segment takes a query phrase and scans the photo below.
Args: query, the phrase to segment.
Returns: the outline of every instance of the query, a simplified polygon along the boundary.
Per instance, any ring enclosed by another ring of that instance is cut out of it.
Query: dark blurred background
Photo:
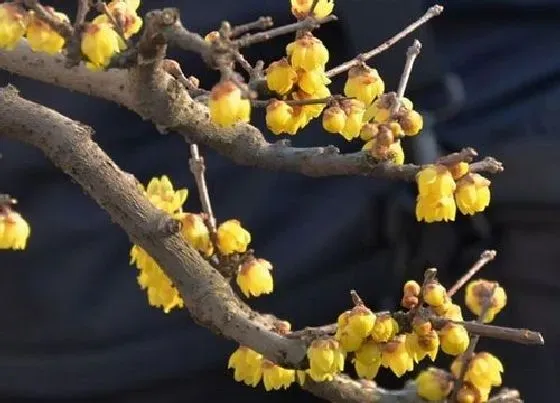
[[[406,49],[416,37],[424,43],[407,95],[425,116],[424,133],[407,143],[407,162],[430,162],[438,155],[469,146],[504,161],[505,173],[492,178],[492,204],[485,214],[469,218],[459,217],[454,224],[417,224],[414,218],[415,185],[357,177],[313,178],[236,166],[205,148],[209,186],[218,220],[238,217],[251,232],[255,251],[275,264],[275,293],[250,302],[256,309],[270,311],[291,321],[295,328],[331,322],[350,305],[348,290],[355,288],[374,310],[392,309],[398,305],[403,282],[410,278],[420,279],[425,267],[438,266],[441,279],[449,286],[474,262],[484,248],[497,248],[499,257],[481,275],[501,282],[508,293],[508,304],[495,323],[543,331],[546,347],[532,347],[485,340],[478,345],[500,356],[505,366],[504,385],[519,388],[527,402],[553,402],[558,378],[559,328],[556,317],[559,310],[560,280],[557,270],[560,259],[560,188],[558,184],[558,103],[560,92],[560,2],[554,0],[446,1],[444,14],[371,62],[386,81],[388,90],[395,90],[404,62]],[[196,399],[220,401],[316,401],[296,386],[285,392],[260,392],[236,383],[226,369],[228,356],[237,346],[192,323],[185,310],[167,314],[148,306],[146,295],[136,284],[136,269],[128,265],[130,244],[126,236],[80,189],[46,160],[40,152],[25,145],[0,139],[0,189],[19,199],[19,209],[33,227],[27,251],[0,253],[0,398],[7,402],[180,402]],[[0,71],[0,86],[10,82],[20,89],[22,95],[96,128],[96,141],[121,167],[145,183],[152,177],[168,173],[175,185],[192,190],[186,210],[201,210],[187,165],[188,147],[178,135],[160,135],[151,124],[119,106]],[[375,46],[420,16],[432,2],[405,0],[338,0],[335,9],[341,20],[317,31],[332,53],[328,68]],[[288,0],[217,0],[211,1],[144,0],[141,11],[166,6],[181,7],[184,25],[204,34],[218,27],[222,18],[238,24],[271,14],[278,25],[292,21]],[[292,139],[295,145],[337,144],[344,151],[358,150],[361,145],[324,134],[316,124]],[[196,75],[207,88],[218,77],[207,70],[196,55],[172,52],[170,56],[181,62],[186,75]],[[247,59],[272,61],[282,56],[289,36],[250,48]],[[74,1],[44,1],[73,16]],[[378,383],[396,387],[402,382],[383,370]],[[263,118],[256,113],[255,125],[264,127]]]

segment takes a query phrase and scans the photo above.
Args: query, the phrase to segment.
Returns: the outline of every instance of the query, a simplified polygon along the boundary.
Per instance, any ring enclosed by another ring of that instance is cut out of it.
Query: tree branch
[[[218,334],[251,348],[280,365],[292,368],[305,367],[306,363],[305,355],[307,346],[305,340],[285,337],[271,330],[276,321],[272,315],[262,315],[253,311],[236,296],[227,282],[197,251],[187,244],[177,232],[179,227],[168,225],[172,219],[166,214],[152,205],[139,191],[136,182],[131,175],[122,171],[91,138],[93,130],[89,127],[63,116],[57,112],[31,101],[21,98],[14,86],[0,89],[0,135],[20,141],[41,149],[48,158],[64,172],[73,178],[110,216],[128,235],[131,241],[144,249],[161,265],[177,287],[193,319],[199,324]],[[308,380],[304,387],[318,396],[335,402],[366,403],[375,395],[380,403],[421,402],[412,389],[405,391],[390,391],[376,387],[374,383],[357,382],[341,375],[331,382],[316,383]]]
[[[420,167],[412,164],[398,165],[386,162],[377,162],[365,152],[342,154],[334,146],[305,148],[299,148],[269,143],[258,129],[248,124],[238,124],[232,128],[224,129],[215,126],[210,120],[207,107],[193,100],[181,83],[158,67],[150,68],[144,64],[130,70],[110,70],[102,72],[92,72],[83,66],[67,69],[64,64],[64,58],[60,55],[54,57],[40,52],[32,52],[24,41],[14,51],[0,50],[0,68],[27,77],[116,102],[134,111],[144,118],[151,120],[159,127],[177,131],[187,138],[189,142],[210,147],[238,164],[288,172],[296,172],[310,176],[361,175],[413,181]],[[501,172],[501,163],[489,157],[471,165],[471,172]]]

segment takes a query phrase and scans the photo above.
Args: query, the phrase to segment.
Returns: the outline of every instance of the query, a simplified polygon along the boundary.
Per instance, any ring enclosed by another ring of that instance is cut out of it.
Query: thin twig
[[[327,77],[332,77],[347,71],[356,66],[366,61],[388,49],[396,43],[414,31],[419,27],[424,24],[432,18],[442,13],[443,11],[443,6],[439,5],[434,5],[428,9],[426,13],[416,21],[388,40],[371,51],[361,54],[354,58],[333,68],[326,72]]]
[[[76,27],[84,23],[86,17],[90,9],[90,0],[78,0],[78,4],[77,9],[76,18],[74,22],[74,26]]]
[[[313,99],[289,100],[282,100],[291,106],[300,106],[322,104],[328,104],[332,102],[346,100],[351,98],[340,95],[329,96],[329,97]],[[276,99],[272,99],[264,100],[252,100],[252,107],[266,107],[269,103]]]
[[[419,54],[421,50],[422,46],[421,41],[415,40],[412,45],[408,49],[406,55],[406,60],[402,75],[401,75],[397,91],[397,97],[400,101],[404,96],[409,79],[416,59]]]
[[[236,45],[240,48],[249,46],[258,43],[267,41],[275,37],[284,35],[302,30],[310,31],[318,27],[323,24],[334,21],[338,19],[335,15],[330,15],[321,19],[317,19],[310,17],[297,22],[272,29],[267,31],[245,36],[235,41]]]
[[[231,38],[238,37],[251,31],[260,29],[261,30],[267,29],[273,26],[274,24],[272,17],[268,16],[261,16],[258,20],[244,24],[232,27],[230,35]]]
[[[198,144],[191,144],[190,147],[191,156],[189,160],[190,171],[192,172],[196,182],[203,211],[206,215],[206,219],[209,229],[212,234],[216,233],[217,229],[216,219],[215,218],[212,209],[208,190],[205,178],[205,168],[204,161],[199,152]]]
[[[487,264],[495,258],[498,253],[494,250],[486,250],[482,252],[479,258],[469,270],[469,271],[462,276],[448,291],[447,296],[451,297],[457,292],[475,275]]]

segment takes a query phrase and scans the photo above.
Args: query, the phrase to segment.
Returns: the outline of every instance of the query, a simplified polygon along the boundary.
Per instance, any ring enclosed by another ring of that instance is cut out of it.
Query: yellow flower
[[[393,163],[396,165],[403,165],[405,160],[405,153],[399,140],[389,145],[388,147],[380,144],[377,138],[373,138],[373,139],[367,142],[362,148],[363,151],[369,151],[372,156],[377,159],[381,161],[388,161]]]
[[[349,141],[360,136],[360,133],[363,125],[362,121],[364,112],[365,112],[364,105],[361,101],[352,99],[342,101],[342,108],[345,112],[347,117],[345,123],[345,125],[341,133],[344,138]]]
[[[406,335],[396,335],[392,340],[382,346],[382,366],[389,369],[394,372],[397,377],[401,377],[405,372],[413,370],[414,364],[413,357],[410,355],[406,346]]]
[[[113,0],[108,5],[108,9],[109,11],[116,21],[120,23],[124,31],[124,35],[126,39],[135,34],[139,31],[143,24],[142,20],[136,13],[139,3],[137,0],[132,1],[128,0]],[[93,23],[110,23],[109,16],[103,14],[96,17],[93,21]]]
[[[272,267],[271,263],[264,259],[258,259],[252,258],[241,265],[237,274],[236,281],[243,294],[247,297],[253,296],[257,297],[263,294],[270,294],[273,290],[273,278],[271,274]]]
[[[246,252],[248,246],[251,241],[251,236],[249,232],[241,226],[241,224],[238,220],[232,219],[221,223],[217,230],[217,245],[220,251],[225,255],[229,255],[233,253],[242,253]]]
[[[346,123],[346,115],[343,109],[338,106],[333,106],[324,110],[322,119],[322,123],[323,127],[327,132],[335,134],[337,133],[340,134],[344,128]]]
[[[360,378],[365,378],[371,380],[375,378],[381,365],[382,357],[382,353],[379,345],[372,340],[367,340],[356,352],[355,357],[352,361],[355,367],[357,373]]]
[[[9,50],[13,50],[25,33],[28,20],[25,10],[19,5],[12,3],[4,3],[0,5],[0,49]]]
[[[331,81],[326,75],[324,69],[317,69],[309,71],[299,69],[297,73],[298,77],[298,87],[307,93],[314,94],[321,91],[327,85],[331,83]]]
[[[403,294],[406,295],[410,295],[419,296],[421,289],[421,287],[417,281],[413,280],[408,280],[403,287]]]
[[[153,204],[158,208],[170,214],[179,213],[182,211],[182,207],[188,196],[188,189],[183,189],[175,190],[171,181],[165,174],[159,178],[157,177],[152,178],[145,189],[140,185],[140,190],[144,192],[152,204]]]
[[[380,77],[376,69],[372,69],[364,64],[351,68],[348,73],[348,78],[344,87],[344,94],[348,97],[356,98],[357,99],[366,105],[370,105],[372,101],[381,95],[385,90],[385,85],[383,81]]]
[[[244,346],[240,346],[230,357],[228,363],[228,368],[234,368],[234,379],[238,382],[243,382],[249,386],[256,387],[260,381],[263,375],[263,356],[260,354]]]
[[[457,394],[457,403],[480,403],[488,401],[489,397],[490,390],[489,388],[485,389],[479,388],[469,382],[465,382],[460,389]]]
[[[126,45],[123,40],[110,24],[106,23],[88,23],[85,28],[82,35],[81,46],[82,53],[88,58],[87,67],[92,70],[101,70],[107,67],[112,57],[126,48]]]
[[[478,388],[483,390],[501,386],[502,382],[501,374],[504,369],[502,364],[498,358],[487,352],[479,352],[472,358],[466,371],[464,380],[471,383]],[[457,357],[453,362],[451,366],[451,372],[456,377],[460,376],[462,364],[462,357]]]
[[[289,120],[286,122],[285,133],[291,135],[295,135],[298,130],[306,126],[309,122],[311,118],[308,116],[306,111],[303,106],[293,106],[293,111],[290,116]]]
[[[416,379],[417,394],[421,397],[429,401],[442,401],[449,395],[453,387],[453,382],[448,373],[440,369],[431,367],[426,370],[420,372]]]
[[[315,382],[329,381],[333,380],[333,376],[341,372],[344,368],[344,354],[341,349],[339,343],[333,339],[324,339],[322,340],[314,340],[311,344],[307,351],[307,357],[310,363],[309,375]]]
[[[404,132],[408,136],[414,136],[418,134],[422,130],[423,126],[423,119],[421,115],[417,111],[413,110],[407,110],[403,116],[399,117],[398,121]]]
[[[445,287],[440,284],[436,282],[431,282],[426,284],[423,290],[423,297],[425,302],[431,306],[440,306],[444,304],[446,299],[446,291]]]
[[[290,91],[297,80],[298,76],[296,72],[288,62],[286,58],[274,62],[269,65],[266,71],[266,81],[269,89],[281,95],[283,95]]]
[[[489,205],[491,196],[489,187],[490,185],[490,181],[479,174],[473,173],[463,176],[457,183],[457,188],[455,194],[455,198],[457,206],[462,213],[472,215],[476,213],[481,212]]]
[[[282,368],[274,363],[265,359],[262,364],[263,380],[266,391],[277,390],[282,389],[280,388],[287,389],[295,380],[295,370]]]
[[[442,309],[435,309],[437,315],[441,316],[441,317],[449,320],[458,322],[463,321],[462,310],[461,306],[449,302],[445,304],[440,307]]]
[[[375,123],[368,123],[363,125],[360,134],[360,138],[365,141],[368,142],[375,138],[376,138],[380,131],[379,124]]]
[[[330,90],[326,87],[323,87],[315,93],[309,94],[301,90],[292,93],[293,100],[306,100],[321,99],[329,97],[331,94]],[[311,119],[319,117],[326,107],[326,103],[318,103],[302,106],[301,108],[307,119],[305,123],[306,125]]]
[[[296,69],[302,69],[306,71],[312,71],[318,69],[324,69],[329,59],[329,52],[320,40],[313,36],[310,32],[307,32],[299,38],[287,46],[287,53],[291,58],[291,65]]]
[[[217,31],[212,31],[205,35],[204,40],[207,42],[212,43],[219,39],[220,37],[220,33]]]
[[[210,238],[210,233],[208,228],[204,221],[203,217],[199,214],[187,213],[182,213],[177,217],[182,223],[182,227],[181,232],[184,238],[195,248],[208,257],[212,255],[213,251],[213,245]]]
[[[135,264],[140,272],[137,278],[140,287],[147,290],[148,301],[151,306],[162,308],[165,313],[169,313],[173,308],[182,308],[184,303],[178,291],[173,285],[169,278],[150,255],[143,249],[137,245],[133,245],[130,254],[131,259],[130,264]]]
[[[504,289],[496,282],[481,279],[472,281],[467,285],[465,293],[465,303],[472,313],[478,316],[481,315],[484,307],[489,301],[489,308],[483,320],[484,323],[488,323],[492,321],[496,315],[504,308],[507,303],[507,295]]]
[[[442,197],[452,195],[456,188],[455,182],[452,175],[445,165],[427,165],[417,174],[416,179],[418,187],[418,192],[420,196],[427,197],[434,199],[438,199]]]
[[[210,116],[212,121],[219,126],[224,127],[229,127],[239,122],[249,122],[251,108],[249,99],[243,99],[241,90],[233,81],[221,81],[212,88],[209,101]]]
[[[336,331],[334,336],[335,340],[339,341],[342,349],[345,352],[353,352],[359,349],[362,345],[364,338],[352,332],[346,327],[338,327]]]
[[[304,386],[307,374],[309,370],[305,371],[306,370],[296,370],[296,380],[300,386]]]
[[[439,332],[441,348],[444,353],[455,356],[464,353],[468,348],[470,340],[468,333],[465,328],[461,325],[453,323],[447,323]]]
[[[292,13],[296,18],[301,19],[305,18],[310,13],[313,2],[313,0],[291,0],[291,7]],[[314,17],[319,19],[324,18],[332,13],[334,6],[334,0],[319,0],[316,5],[313,11]]]
[[[412,327],[415,333],[420,336],[427,335],[431,333],[433,329],[431,322],[417,315],[415,315],[412,322]]]
[[[418,221],[423,221],[430,223],[444,221],[454,221],[456,216],[456,205],[453,196],[445,196],[435,200],[430,196],[424,196],[418,195],[416,206],[416,217]]]
[[[449,169],[455,181],[461,178],[469,172],[470,166],[468,163],[464,162],[460,162],[460,163],[450,166]]]
[[[406,334],[407,350],[415,362],[419,362],[427,356],[429,356],[432,361],[435,361],[437,355],[439,344],[439,339],[436,330],[432,330],[423,335],[420,335],[415,332]]]
[[[356,334],[363,338],[367,337],[371,332],[373,328],[376,318],[375,314],[373,314],[371,310],[364,306],[358,305],[351,310],[348,316],[348,322],[346,326],[351,332]]]
[[[266,122],[267,126],[273,133],[277,135],[286,132],[293,114],[293,108],[286,103],[286,102],[274,99],[267,105],[266,112]]]
[[[18,213],[6,207],[5,211],[0,212],[0,249],[5,249],[22,250],[26,248],[28,239],[31,231],[30,227],[26,220]]]
[[[36,52],[44,52],[53,55],[59,53],[62,49],[65,42],[64,38],[53,29],[52,29],[50,25],[37,17],[32,10],[29,14],[30,18],[26,33],[27,40],[32,50]],[[69,22],[68,16],[59,12],[55,12],[51,7],[46,7],[47,10],[51,12],[52,16],[62,22]]]
[[[377,316],[375,323],[372,329],[371,334],[372,339],[376,342],[387,342],[397,334],[399,330],[398,324],[394,318],[389,314],[382,314]]]

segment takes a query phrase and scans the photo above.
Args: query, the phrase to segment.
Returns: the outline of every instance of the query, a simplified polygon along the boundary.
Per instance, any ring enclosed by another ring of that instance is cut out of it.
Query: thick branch
[[[271,331],[274,322],[269,315],[259,315],[238,299],[222,276],[175,232],[179,229],[172,224],[172,219],[152,205],[138,190],[136,181],[116,165],[91,138],[93,130],[50,109],[22,98],[13,87],[0,89],[0,135],[15,139],[41,149],[52,162],[71,177],[110,215],[112,220],[126,231],[131,241],[145,249],[165,270],[179,290],[187,308],[196,322],[223,336],[234,340],[264,354],[268,358],[286,367],[299,367],[305,363],[306,343],[300,339],[288,338]],[[411,389],[404,391],[388,391],[377,387],[372,383],[365,384],[350,380],[344,376],[337,376],[333,382],[315,383],[307,381],[305,387],[318,396],[337,402],[344,396],[346,402],[364,403],[375,396],[380,403],[421,402]],[[407,400],[402,400],[404,395],[408,396]]]

